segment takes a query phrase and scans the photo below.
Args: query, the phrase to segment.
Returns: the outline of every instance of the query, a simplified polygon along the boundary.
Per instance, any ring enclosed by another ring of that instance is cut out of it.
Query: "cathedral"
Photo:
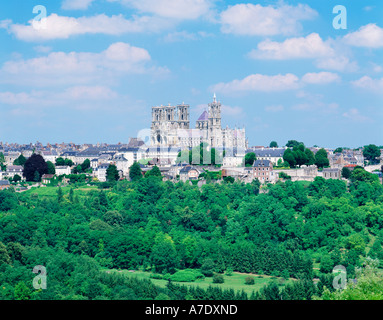
[[[216,98],[214,93],[213,102],[208,104],[208,110],[203,112],[197,120],[195,129],[190,129],[190,115],[189,110],[190,106],[184,103],[176,106],[156,106],[152,107],[151,144],[151,146],[176,147],[183,149],[190,148],[197,146],[203,142],[207,143],[210,147],[226,149],[227,148],[236,148],[247,149],[247,140],[244,128],[238,129],[222,128],[221,123],[221,104]]]

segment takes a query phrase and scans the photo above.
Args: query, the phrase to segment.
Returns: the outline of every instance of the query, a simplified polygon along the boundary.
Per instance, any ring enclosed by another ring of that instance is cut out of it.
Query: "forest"
[[[383,260],[383,188],[377,176],[357,167],[352,172],[348,180],[328,180],[318,177],[311,183],[294,182],[287,180],[263,186],[256,179],[251,183],[236,182],[209,183],[200,187],[188,183],[163,181],[161,176],[149,175],[133,181],[125,180],[92,188],[84,188],[85,183],[73,182],[67,188],[55,187],[39,188],[51,193],[45,196],[36,188],[26,192],[0,191],[0,300],[74,300],[202,299],[228,299],[303,300],[336,298],[338,294],[332,286],[334,265],[344,265],[349,279],[358,277],[358,270],[370,259]],[[207,277],[223,274],[229,271],[294,279],[281,289],[274,282],[251,294],[217,287],[202,288],[185,286],[168,278],[181,270],[195,270]],[[169,279],[167,287],[159,287],[149,280],[126,276],[110,270],[142,270]],[[38,265],[46,266],[48,276],[47,289],[35,290],[31,283],[35,275],[31,270]]]

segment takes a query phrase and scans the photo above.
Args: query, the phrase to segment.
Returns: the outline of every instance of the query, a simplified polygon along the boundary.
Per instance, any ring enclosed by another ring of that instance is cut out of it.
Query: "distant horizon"
[[[89,142],[82,142],[84,143],[70,141],[64,142],[53,142],[45,141],[47,142],[39,141],[22,143],[16,142],[10,142],[0,141],[0,144],[6,144],[13,145],[11,144],[26,145],[40,143],[45,147],[48,144],[53,145],[60,144],[64,144],[85,145],[89,144],[94,146],[98,144],[103,145],[103,144],[112,145],[125,145],[129,144],[129,139],[126,143],[121,141],[117,142],[97,142],[93,143]],[[278,146],[277,148],[284,148],[289,140],[296,140],[300,142],[303,142],[306,147],[314,147],[316,145],[320,148],[333,149],[340,148],[353,150],[354,149],[359,149],[374,143],[367,143],[361,146],[335,146],[337,147],[330,146],[318,145],[316,144],[312,145],[307,145],[304,141],[300,141],[296,139],[288,139],[285,144],[280,144],[277,140]],[[269,145],[272,140],[266,145],[257,144],[255,145],[251,145],[249,144],[248,148],[259,147],[270,148]],[[383,148],[383,144],[374,144],[380,148]],[[146,147],[150,147],[150,145],[146,145]],[[131,138],[136,138],[135,136]],[[177,146],[172,146],[175,147]]]

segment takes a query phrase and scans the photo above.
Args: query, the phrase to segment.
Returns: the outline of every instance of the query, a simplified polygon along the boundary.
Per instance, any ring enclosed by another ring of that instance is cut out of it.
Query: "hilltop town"
[[[25,179],[23,172],[23,165],[18,162],[19,158],[28,159],[33,153],[41,155],[46,162],[51,162],[54,166],[54,171],[43,175],[37,183],[41,185],[47,185],[54,179],[67,177],[75,175],[86,175],[86,181],[107,182],[107,168],[112,165],[116,166],[119,174],[119,179],[129,179],[129,170],[133,163],[138,162],[144,175],[155,166],[159,168],[164,180],[177,181],[194,181],[200,185],[205,183],[209,176],[205,173],[211,173],[214,181],[222,181],[227,177],[246,182],[250,182],[257,178],[262,184],[275,182],[282,179],[313,181],[318,176],[327,179],[342,179],[342,169],[347,167],[350,171],[357,166],[364,167],[366,171],[378,174],[381,179],[381,166],[383,159],[383,149],[380,149],[380,156],[372,166],[363,154],[363,147],[355,150],[345,149],[341,151],[325,148],[329,164],[321,169],[314,164],[297,166],[291,169],[286,159],[286,150],[293,150],[288,147],[272,147],[256,146],[245,149],[235,149],[235,153],[225,155],[219,164],[188,163],[188,161],[180,161],[181,148],[169,147],[146,146],[142,140],[132,137],[127,144],[85,144],[79,145],[71,143],[51,144],[32,143],[27,145],[0,143],[0,161],[2,169],[0,173],[0,189],[7,188],[13,183],[20,187]],[[246,163],[245,159],[248,154],[254,154],[255,158],[251,164]],[[315,155],[321,148],[315,147],[308,148]],[[84,162],[89,166],[83,170],[79,169]]]

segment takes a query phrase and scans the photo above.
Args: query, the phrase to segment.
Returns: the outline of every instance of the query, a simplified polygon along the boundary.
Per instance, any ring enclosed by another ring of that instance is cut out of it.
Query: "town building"
[[[271,182],[271,173],[273,170],[273,166],[271,161],[269,160],[256,160],[253,165],[254,171],[254,178],[256,178],[262,183],[266,183]]]
[[[71,173],[71,168],[68,166],[57,166],[56,165],[55,170],[57,176],[64,175],[70,175]]]
[[[207,143],[212,148],[227,148],[238,147],[247,148],[247,140],[244,128],[238,129],[222,128],[221,121],[221,103],[217,100],[214,94],[213,102],[208,104],[208,110],[203,112],[197,120],[195,129],[190,129],[190,122],[189,105],[183,103],[176,106],[158,106],[152,107],[152,119],[150,143],[151,146],[171,147],[176,146],[182,149],[190,149],[203,143]]]
[[[284,153],[287,148],[266,148],[262,147],[260,148],[255,147],[247,150],[246,153],[248,153],[252,152],[256,155],[256,159],[259,160],[269,160],[275,166],[279,165],[277,164],[279,163],[283,163],[283,157]]]
[[[51,181],[52,180],[56,177],[55,176],[54,174],[44,174],[41,179],[41,182],[44,184],[49,184]]]
[[[341,177],[341,170],[338,168],[324,168],[322,172],[323,176],[323,178],[328,179],[340,179]]]
[[[9,181],[7,180],[0,180],[0,190],[2,190],[7,189],[11,186]]]
[[[198,180],[199,176],[201,172],[196,168],[192,166],[189,165],[184,167],[179,171],[179,174],[180,180],[184,182],[194,180]]]
[[[6,171],[4,175],[5,176],[8,178],[12,178],[13,179],[15,175],[19,175],[22,179],[23,177],[23,168],[22,166],[14,165],[8,165]]]

